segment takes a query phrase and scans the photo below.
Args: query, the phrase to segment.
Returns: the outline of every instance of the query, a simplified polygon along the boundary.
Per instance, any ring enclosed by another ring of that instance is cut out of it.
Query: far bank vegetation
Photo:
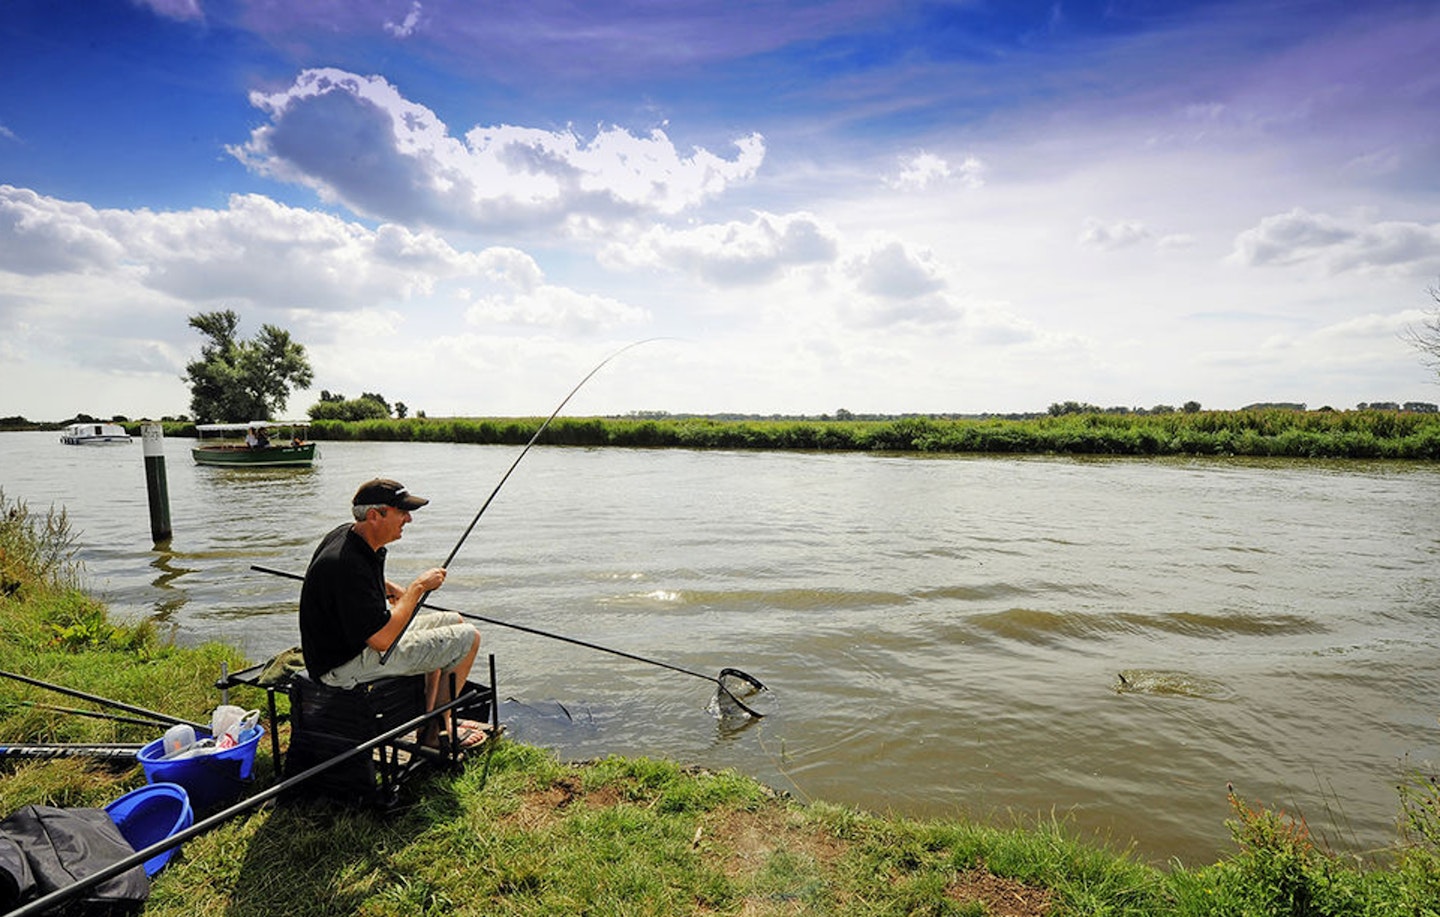
[[[1163,456],[1220,456],[1440,460],[1440,415],[1429,405],[1367,405],[1355,410],[1304,410],[1302,406],[1266,405],[1231,411],[1186,410],[1126,412],[1067,402],[1044,415],[963,417],[927,415],[859,417],[846,411],[823,417],[696,416],[649,413],[602,417],[556,417],[539,441],[543,444],[603,447],[1066,455]],[[404,416],[403,402],[391,407],[369,394],[356,400],[333,396],[310,422],[309,438],[322,441],[443,442],[512,445],[527,443],[544,419],[537,417],[450,417]],[[165,436],[194,437],[195,425],[186,418],[165,418],[162,423]],[[0,419],[0,430],[57,429],[15,418]],[[126,417],[111,418],[138,435],[141,424]],[[357,405],[374,410],[351,411]]]
[[[1160,413],[1065,412],[1017,419],[1005,417],[959,418],[915,416],[881,419],[812,419],[730,418],[654,415],[611,417],[556,418],[539,441],[544,444],[603,447],[1017,454],[1164,456],[1169,455],[1440,460],[1440,413],[1369,408],[1350,411],[1309,411],[1275,407],[1260,407],[1236,411],[1180,411]],[[449,442],[483,444],[525,444],[544,420],[540,418],[437,418],[420,416],[312,421],[310,438],[323,441]],[[194,435],[190,424],[166,423],[166,435]]]

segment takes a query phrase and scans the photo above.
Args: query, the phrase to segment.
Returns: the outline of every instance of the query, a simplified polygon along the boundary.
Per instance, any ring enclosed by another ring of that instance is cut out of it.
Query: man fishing
[[[299,610],[302,653],[310,675],[327,685],[345,690],[384,677],[425,674],[427,711],[452,700],[451,674],[456,690],[462,690],[481,643],[478,631],[454,612],[416,611],[424,596],[445,583],[445,568],[428,569],[404,588],[386,578],[384,568],[388,544],[401,538],[403,527],[413,519],[411,513],[430,501],[412,494],[396,481],[377,478],[360,485],[352,499],[353,523],[342,524],[323,537],[309,563],[302,586]],[[485,725],[461,720],[453,724],[448,710],[444,715],[444,736],[439,723],[427,728],[420,741],[438,748],[445,739],[461,749],[485,741]]]

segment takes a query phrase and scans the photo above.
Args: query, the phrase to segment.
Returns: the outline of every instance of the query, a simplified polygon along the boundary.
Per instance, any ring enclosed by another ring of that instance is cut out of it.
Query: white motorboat
[[[63,444],[76,445],[101,445],[131,443],[132,438],[119,423],[72,423],[61,433],[60,440]]]

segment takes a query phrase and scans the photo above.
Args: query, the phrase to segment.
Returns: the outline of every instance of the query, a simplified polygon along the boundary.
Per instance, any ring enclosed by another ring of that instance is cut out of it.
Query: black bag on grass
[[[70,885],[135,854],[105,810],[30,805],[0,821],[0,914],[33,899]],[[143,901],[149,894],[150,882],[141,864],[92,888],[76,897],[76,904],[111,905]]]
[[[8,912],[16,907],[34,891],[35,880],[23,850],[17,842],[7,836],[0,835],[0,913]]]

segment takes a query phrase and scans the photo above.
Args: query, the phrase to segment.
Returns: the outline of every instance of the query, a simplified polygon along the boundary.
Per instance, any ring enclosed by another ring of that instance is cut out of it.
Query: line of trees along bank
[[[1370,410],[1339,412],[1265,409],[1143,415],[1089,413],[1019,419],[948,419],[913,417],[888,420],[725,420],[701,417],[557,417],[538,442],[558,445],[677,448],[1007,454],[1258,456],[1306,458],[1440,459],[1440,414]],[[312,422],[310,438],[322,441],[378,441],[525,444],[542,422],[541,418],[416,418]],[[167,424],[166,435],[193,435],[193,427]]]

